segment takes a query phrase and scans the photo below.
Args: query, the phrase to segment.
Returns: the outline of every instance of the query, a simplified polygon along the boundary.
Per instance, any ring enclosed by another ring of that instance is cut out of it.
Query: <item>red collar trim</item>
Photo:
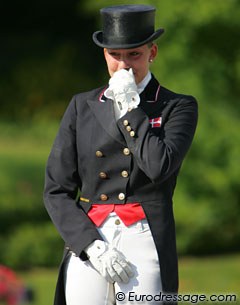
[[[107,88],[106,86],[101,92],[98,99],[100,103],[101,102],[105,102],[106,100],[103,99],[104,94]]]
[[[155,102],[157,102],[160,91],[161,86],[160,85],[159,83],[158,88],[156,92],[155,98]]]

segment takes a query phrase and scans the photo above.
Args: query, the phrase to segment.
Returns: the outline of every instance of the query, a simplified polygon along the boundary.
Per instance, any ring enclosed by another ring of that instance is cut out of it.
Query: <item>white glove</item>
[[[128,70],[122,69],[113,74],[112,78],[109,81],[109,88],[105,92],[105,97],[113,99],[114,103],[114,107],[115,115],[116,119],[118,119],[125,115],[128,110],[132,109],[137,108],[140,102],[140,98],[137,90],[137,86],[135,82],[135,78],[132,69]]]
[[[129,262],[127,262],[123,254],[116,249],[109,246],[106,242],[100,240],[96,240],[85,249],[90,261],[93,266],[108,282],[112,283],[116,282],[120,283],[121,282],[128,283],[129,279],[134,275],[132,268]]]

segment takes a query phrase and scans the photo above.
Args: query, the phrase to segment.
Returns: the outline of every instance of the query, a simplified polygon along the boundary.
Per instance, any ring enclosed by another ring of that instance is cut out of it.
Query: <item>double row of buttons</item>
[[[127,178],[129,176],[129,172],[127,170],[123,170],[121,173],[121,175],[123,178]],[[109,198],[107,194],[101,194],[100,196],[100,200],[103,201],[107,201]],[[100,178],[103,179],[107,179],[108,177],[107,173],[103,172],[100,172],[99,175]],[[104,155],[102,151],[98,150],[96,152],[96,157],[100,158],[104,157]],[[127,156],[130,155],[130,151],[127,147],[123,149],[123,154]],[[125,195],[124,193],[119,193],[118,198],[120,200],[124,200],[126,196]]]
[[[124,125],[126,129],[129,133],[130,136],[133,137],[135,136],[135,131],[133,130],[132,129],[130,125],[129,124],[128,120],[124,120],[123,122],[123,126]]]

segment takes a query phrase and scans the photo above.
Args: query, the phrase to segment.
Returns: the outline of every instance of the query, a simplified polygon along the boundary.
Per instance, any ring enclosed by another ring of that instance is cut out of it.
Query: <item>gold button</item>
[[[135,136],[135,132],[134,131],[130,131],[130,136],[133,137]]]
[[[126,130],[130,132],[132,130],[131,127],[132,126],[128,126],[127,125]]]
[[[100,171],[99,176],[101,179],[106,179],[107,178],[107,174],[105,172],[101,172]]]
[[[125,178],[129,176],[128,172],[125,170],[121,172],[121,176]]]
[[[124,126],[127,126],[129,124],[128,120],[124,120],[123,123]]]
[[[130,154],[130,150],[128,148],[124,148],[123,151],[124,155],[126,155],[126,156]]]
[[[121,223],[119,219],[116,219],[115,222],[116,225],[119,225]]]
[[[104,201],[108,200],[108,196],[105,194],[101,194],[100,197],[101,200]]]
[[[102,152],[98,150],[97,152],[96,150],[96,156],[100,158],[103,157],[103,153]]]
[[[125,194],[124,193],[120,193],[118,196],[119,201],[120,200],[124,200],[125,198]]]

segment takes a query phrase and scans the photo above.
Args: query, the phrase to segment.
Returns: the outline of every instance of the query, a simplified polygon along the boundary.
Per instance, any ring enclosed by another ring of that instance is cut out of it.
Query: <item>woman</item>
[[[149,71],[150,65],[157,56],[158,49],[154,41],[163,33],[164,29],[154,30],[155,9],[151,6],[139,5],[125,5],[103,8],[101,12],[104,30],[93,33],[93,41],[103,49],[110,77],[108,86],[75,95],[69,105],[64,115],[47,164],[44,197],[46,208],[65,242],[66,246],[55,298],[55,304],[75,305],[80,304],[96,305],[107,304],[137,304],[141,302],[149,304],[158,304],[164,300],[164,294],[176,294],[178,289],[178,272],[172,198],[179,170],[192,141],[197,123],[197,103],[193,97],[175,93],[161,86]],[[79,190],[81,195],[77,197]]]

